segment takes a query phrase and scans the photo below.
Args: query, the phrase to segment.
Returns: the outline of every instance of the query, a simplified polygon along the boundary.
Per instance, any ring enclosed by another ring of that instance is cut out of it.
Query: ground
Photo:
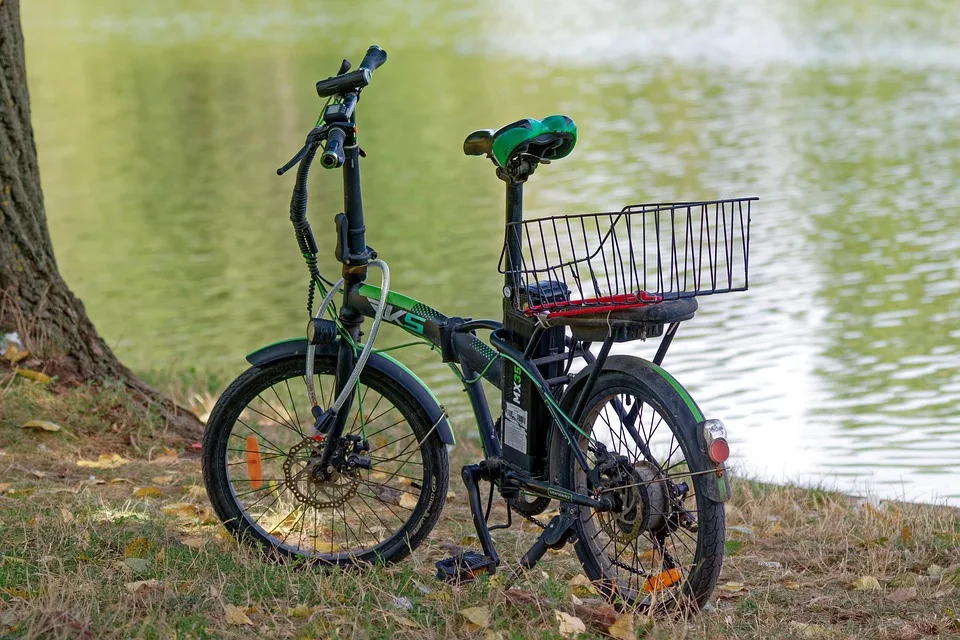
[[[572,549],[549,553],[542,563],[507,590],[501,576],[456,588],[434,581],[434,561],[450,554],[451,545],[477,546],[458,476],[453,477],[444,517],[427,542],[397,566],[333,572],[268,562],[256,549],[237,545],[212,517],[202,485],[198,453],[192,443],[164,430],[159,418],[130,400],[121,389],[97,386],[65,388],[0,371],[0,638],[218,637],[325,638],[576,638],[579,621],[585,625],[580,637],[711,638],[885,638],[960,637],[960,516],[948,507],[864,501],[828,491],[772,486],[737,478],[727,512],[727,555],[719,585],[707,610],[677,618],[624,617],[601,602],[583,581]],[[506,563],[515,563],[538,534],[526,523],[494,534]],[[465,437],[454,452],[453,469],[480,453]],[[211,398],[186,395],[181,400],[209,404]]]

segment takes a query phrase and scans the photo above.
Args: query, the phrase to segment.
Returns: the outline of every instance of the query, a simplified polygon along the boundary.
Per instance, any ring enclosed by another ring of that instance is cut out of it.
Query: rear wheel
[[[703,605],[716,585],[722,563],[724,543],[724,507],[706,496],[704,483],[717,480],[712,473],[694,473],[710,467],[697,443],[695,409],[670,383],[659,368],[639,358],[630,366],[602,372],[584,408],[579,443],[600,480],[600,488],[593,492],[595,496],[613,497],[618,509],[607,513],[580,506],[575,549],[586,574],[611,601],[630,607],[645,608],[686,604]],[[587,479],[568,447],[564,447],[564,486],[580,493],[587,493]]]
[[[325,564],[349,564],[356,561],[389,562],[401,559],[421,543],[436,523],[445,500],[449,476],[447,452],[421,404],[401,386],[369,365],[362,372],[345,425],[344,436],[331,464],[337,469],[329,476],[315,472],[309,460],[319,454],[322,443],[311,436],[313,420],[306,391],[305,358],[298,357],[248,369],[228,387],[214,409],[207,425],[203,446],[204,479],[211,502],[227,529],[242,539],[258,541],[283,556],[302,556]],[[335,389],[336,356],[317,355],[315,362],[315,383],[320,405],[331,405]]]

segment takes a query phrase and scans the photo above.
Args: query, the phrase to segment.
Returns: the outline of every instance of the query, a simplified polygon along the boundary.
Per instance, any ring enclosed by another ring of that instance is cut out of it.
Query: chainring
[[[290,449],[283,463],[284,480],[287,487],[301,503],[319,509],[338,508],[355,495],[360,483],[357,469],[353,470],[350,475],[335,470],[329,479],[321,480],[314,477],[310,463],[315,454],[315,449],[322,444],[309,436]],[[307,456],[298,456],[303,449],[307,450]],[[299,464],[299,468],[293,468]]]

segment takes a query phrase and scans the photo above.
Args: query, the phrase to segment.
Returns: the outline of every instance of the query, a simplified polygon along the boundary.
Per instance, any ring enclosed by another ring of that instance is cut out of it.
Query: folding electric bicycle
[[[455,436],[444,410],[425,383],[388,352],[425,344],[458,376],[475,413],[484,459],[462,468],[467,497],[482,551],[461,553],[437,563],[438,578],[466,581],[501,565],[490,530],[510,525],[514,512],[543,528],[517,568],[531,568],[546,552],[572,542],[585,574],[607,598],[623,606],[701,605],[709,597],[720,572],[724,550],[724,502],[730,497],[727,433],[719,420],[707,419],[683,386],[660,366],[680,324],[697,312],[696,296],[746,290],[751,198],[629,206],[620,211],[522,220],[522,187],[539,166],[569,155],[577,140],[577,127],[570,118],[522,119],[499,129],[470,133],[462,147],[467,155],[487,156],[506,185],[505,241],[499,271],[504,275],[502,320],[451,317],[413,298],[391,291],[388,266],[366,242],[355,109],[386,53],[371,46],[356,71],[345,59],[337,75],[317,83],[317,91],[328,102],[302,148],[278,174],[299,165],[289,212],[310,275],[306,337],[274,343],[247,356],[251,367],[225,389],[208,421],[203,444],[203,475],[211,502],[226,527],[241,539],[263,543],[277,557],[300,557],[324,565],[395,562],[417,549],[438,522],[448,492],[448,453]],[[342,264],[342,277],[334,283],[320,275],[316,255],[319,252],[306,216],[307,177],[316,153],[325,169],[343,169],[344,210],[336,216],[336,259]],[[652,362],[632,355],[610,355],[612,344],[661,337]],[[375,338],[384,321],[409,332],[415,340],[390,349],[375,349]],[[488,526],[490,507],[496,490],[506,502],[507,525]],[[493,419],[483,388],[483,380],[501,390],[500,417]],[[369,268],[381,272],[381,286],[367,283]],[[490,483],[485,509],[480,481]],[[489,330],[489,345],[476,335]]]

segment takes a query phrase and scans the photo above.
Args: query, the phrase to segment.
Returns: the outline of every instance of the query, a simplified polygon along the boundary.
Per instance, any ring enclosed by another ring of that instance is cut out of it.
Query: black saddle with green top
[[[528,119],[519,120],[495,131],[491,129],[474,131],[466,137],[463,147],[465,155],[487,155],[498,167],[505,167],[511,159],[522,154],[532,155],[540,160],[550,161],[565,157],[573,150],[577,139],[577,127],[571,118],[561,115],[552,115],[542,120]]]

